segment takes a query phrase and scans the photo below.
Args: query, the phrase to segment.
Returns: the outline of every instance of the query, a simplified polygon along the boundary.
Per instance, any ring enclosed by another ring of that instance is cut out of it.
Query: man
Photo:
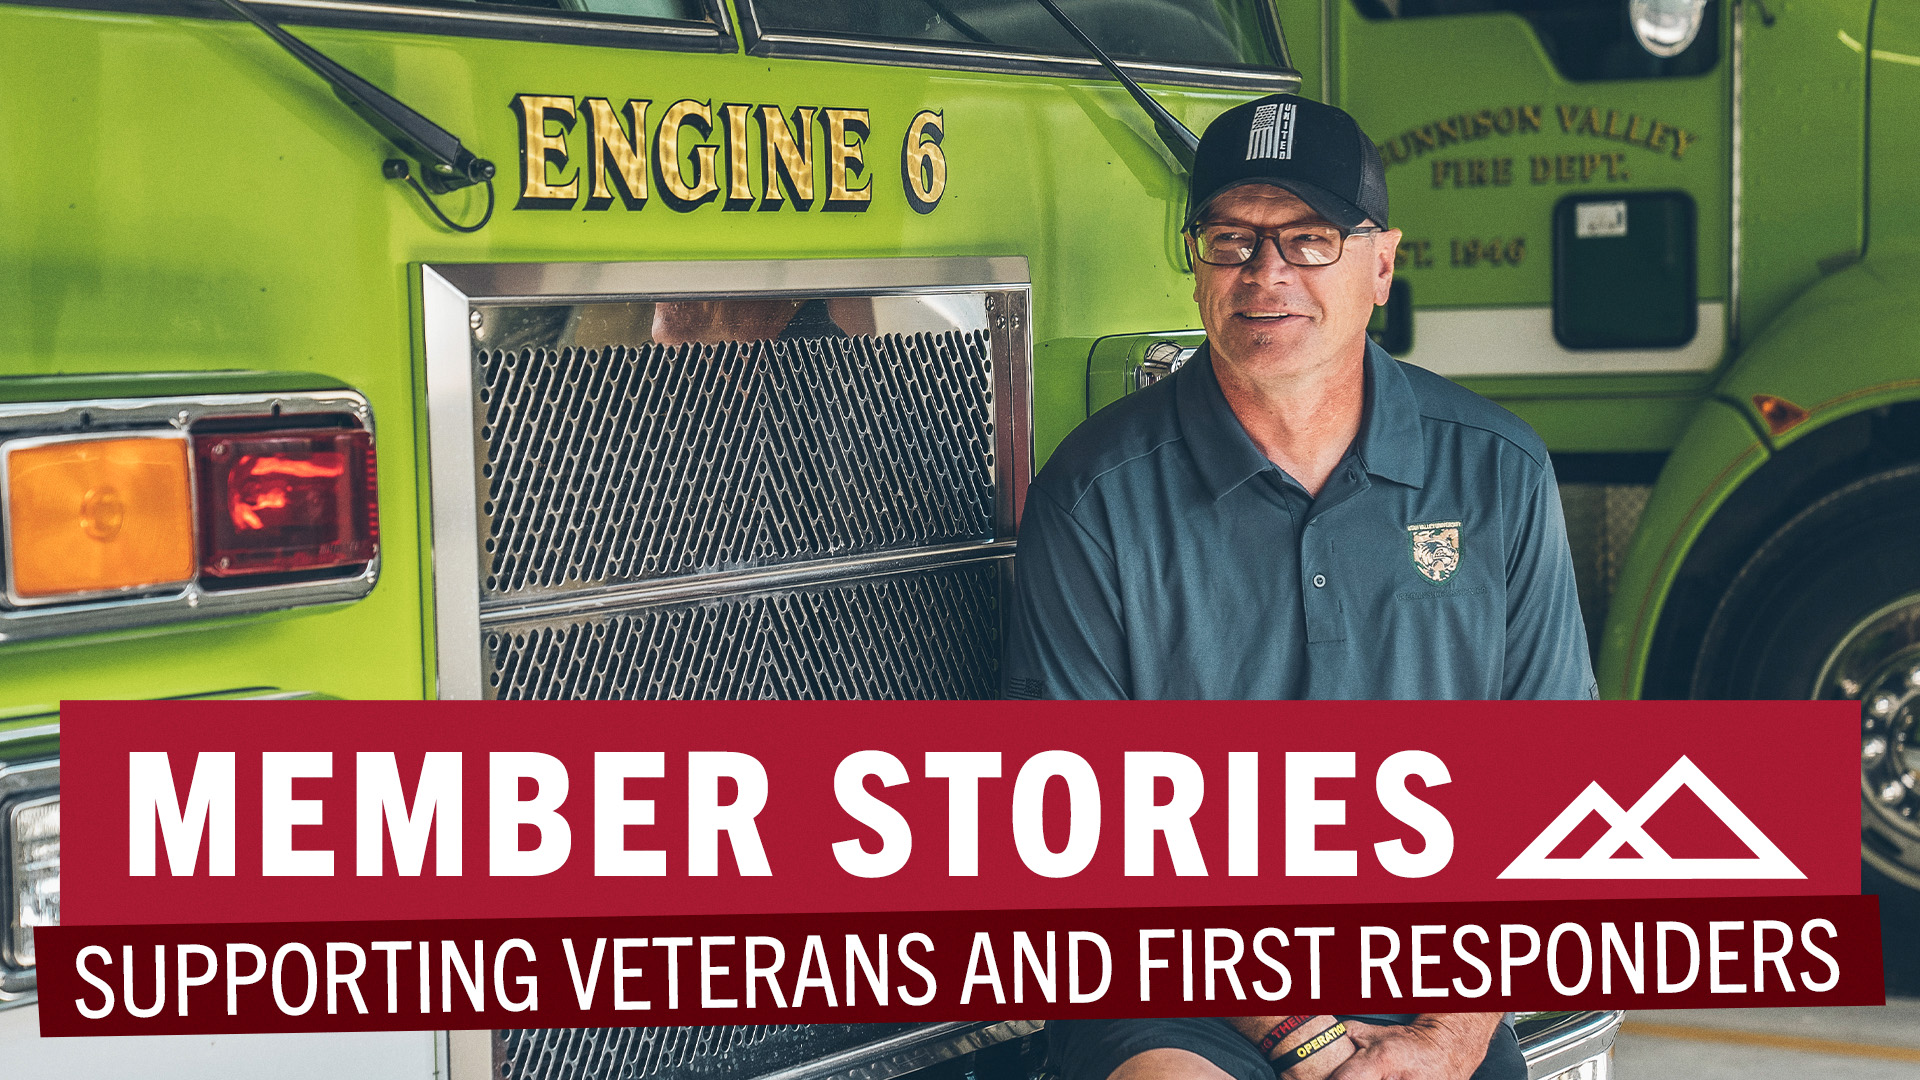
[[[1596,695],[1552,467],[1544,445],[1525,423],[1488,401],[1372,346],[1364,332],[1373,307],[1387,300],[1400,233],[1389,227],[1383,169],[1373,144],[1344,111],[1279,94],[1226,111],[1204,134],[1191,177],[1185,230],[1207,342],[1177,374],[1103,411],[1069,436],[1030,487],[1020,535],[1005,674],[1008,696],[1076,698],[1590,698]],[[1053,1033],[1068,1080],[1233,1076],[1257,1080],[1310,1033],[1331,1029],[1333,1018],[1311,1018],[1276,1041],[1271,1035],[1296,1018],[1060,1024]],[[1311,1059],[1286,1071],[1289,1079],[1525,1077],[1516,1044],[1494,1014],[1359,1017]]]

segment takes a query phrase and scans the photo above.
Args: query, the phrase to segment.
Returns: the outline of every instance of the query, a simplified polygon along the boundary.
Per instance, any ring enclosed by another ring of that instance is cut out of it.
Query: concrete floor
[[[1877,1080],[1920,1080],[1920,998],[1890,998],[1887,1006],[1791,1009],[1751,1009],[1630,1012],[1616,1044],[1615,1075],[1621,1080]]]

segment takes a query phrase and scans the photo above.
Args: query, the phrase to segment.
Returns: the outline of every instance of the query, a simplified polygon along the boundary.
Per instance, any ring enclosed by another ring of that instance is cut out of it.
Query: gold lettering
[[[1543,184],[1550,183],[1553,178],[1553,160],[1550,156],[1535,155],[1531,157],[1531,176],[1533,184]]]
[[[1488,186],[1491,182],[1491,162],[1487,159],[1474,159],[1469,162],[1469,176],[1468,183],[1472,186]]]
[[[1432,151],[1458,143],[1487,138],[1495,134],[1507,135],[1541,131],[1544,105],[1521,105],[1482,109],[1451,115],[1405,131],[1376,145],[1383,164],[1389,166],[1401,164]],[[1563,127],[1571,130],[1579,115],[1577,107],[1561,106]]]
[[[1673,131],[1675,138],[1673,156],[1676,160],[1682,158],[1688,146],[1695,140],[1696,136],[1689,132],[1677,128]]]
[[[1575,106],[1559,105],[1557,108],[1563,131],[1569,133],[1573,132],[1576,119],[1579,115],[1579,108]]]
[[[1662,148],[1662,144],[1673,129],[1663,122],[1654,121],[1648,133],[1646,142],[1649,147],[1657,151]]]
[[[564,209],[572,206],[578,195],[578,173],[559,185],[548,181],[552,170],[565,169],[568,163],[566,132],[571,130],[578,117],[573,97],[521,94],[513,99],[512,106],[520,116],[521,193],[516,209]],[[556,135],[547,134],[549,123],[558,123],[562,130]]]
[[[712,145],[698,144],[693,148],[694,180],[690,183],[686,180],[680,140],[683,129],[692,128],[702,140],[712,135],[712,110],[706,102],[684,99],[675,103],[665,111],[655,138],[654,166],[662,199],[676,211],[687,212],[715,198],[719,190],[715,160],[718,148]]]
[[[796,107],[790,127],[777,106],[762,105],[759,111],[765,178],[760,210],[778,210],[788,197],[799,210],[809,210],[815,197],[815,174],[813,162],[813,125],[816,107]],[[796,144],[794,130],[799,130],[800,138]]]
[[[1629,129],[1623,140],[1630,142],[1637,143],[1643,141],[1638,133],[1642,120],[1636,115],[1630,115],[1629,120]]]
[[[721,111],[725,153],[725,170],[727,177],[726,199],[721,203],[723,211],[740,211],[748,209],[752,204],[754,196],[751,182],[752,176],[749,155],[748,121],[754,106],[741,103],[724,104]]]
[[[947,175],[946,159],[941,145],[944,135],[943,113],[923,110],[910,123],[903,143],[902,170],[905,193],[909,204],[917,213],[926,214],[933,210],[943,196]]]
[[[1624,153],[1616,152],[1607,155],[1608,180],[1625,182],[1629,179],[1629,174],[1624,164],[1625,158]]]
[[[1432,187],[1437,188],[1443,187],[1447,177],[1457,171],[1457,163],[1448,160],[1436,159],[1432,164]]]
[[[1576,182],[1578,177],[1578,155],[1563,155],[1556,156],[1556,179],[1562,183]]]
[[[868,110],[862,109],[826,108],[824,112],[827,128],[827,147],[829,158],[829,189],[823,209],[830,211],[864,211],[869,207],[871,198],[871,177],[865,175],[864,156],[864,140],[870,133]],[[856,178],[865,181],[857,188],[851,186]]]
[[[616,190],[626,210],[642,209],[648,197],[647,186],[646,115],[650,101],[629,99],[618,113],[606,98],[588,98],[585,102],[590,119],[590,162],[591,184],[586,209],[602,210],[611,205]],[[626,126],[621,125],[621,114],[625,114]]]
[[[1492,183],[1496,186],[1509,186],[1512,181],[1512,158],[1504,157],[1493,160]]]
[[[1599,109],[1591,106],[1576,127],[1576,133],[1589,133],[1597,136],[1601,134],[1601,123]]]
[[[1610,138],[1619,138],[1623,133],[1616,129],[1617,121],[1620,115],[1614,110],[1608,110],[1607,124],[1604,135]]]

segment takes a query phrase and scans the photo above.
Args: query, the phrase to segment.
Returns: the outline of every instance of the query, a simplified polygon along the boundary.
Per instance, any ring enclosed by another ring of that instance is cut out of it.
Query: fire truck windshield
[[[761,0],[753,6],[762,28],[770,33],[819,35],[875,41],[947,45],[960,50],[983,45],[1009,52],[1075,56],[1086,53],[1044,9],[1030,0]],[[1061,7],[1103,50],[1117,58],[1215,68],[1286,67],[1276,28],[1268,26],[1256,0],[1062,0]]]
[[[486,0],[486,4],[498,4],[559,14],[587,13],[684,22],[711,22],[710,8],[700,0]],[[420,6],[473,10],[476,5],[469,0],[409,0]]]

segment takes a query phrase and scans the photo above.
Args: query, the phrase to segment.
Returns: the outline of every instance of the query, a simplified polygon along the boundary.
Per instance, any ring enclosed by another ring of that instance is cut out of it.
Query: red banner
[[[1884,1002],[1875,897],[1852,896],[1404,905],[947,912],[56,928],[39,929],[41,1034],[74,1035],[962,1020],[1020,1016],[1099,1017],[1877,1004]]]
[[[1857,719],[1847,703],[720,703],[114,703],[70,703],[63,711],[65,921],[70,924],[532,917],[1461,901],[1858,893]]]
[[[1858,890],[1857,719],[1848,703],[723,703],[114,703],[71,703],[63,711],[65,926],[37,931],[43,1032],[81,1034],[969,1019],[1008,1015],[1168,1016],[1280,1011],[1400,1012],[1875,1003],[1882,999],[1877,916]]]

